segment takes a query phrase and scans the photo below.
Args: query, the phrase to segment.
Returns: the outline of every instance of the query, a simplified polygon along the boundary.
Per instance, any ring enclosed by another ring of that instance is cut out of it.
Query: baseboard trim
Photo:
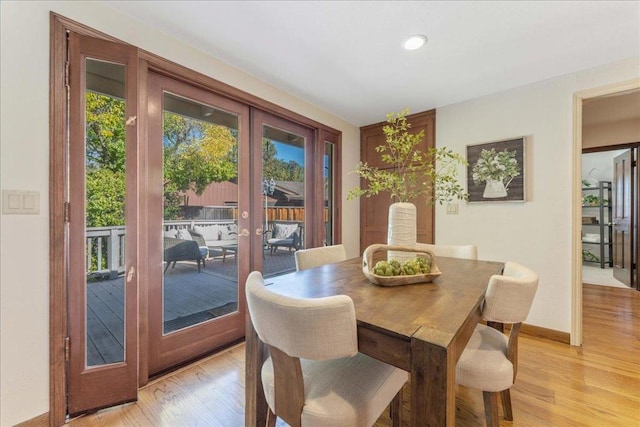
[[[559,331],[538,326],[531,325],[522,323],[520,329],[520,334],[524,334],[530,336],[538,338],[546,339],[559,342],[566,344],[570,344],[570,333],[566,332]],[[511,328],[511,324],[504,324],[504,332],[509,333]],[[480,323],[487,325],[485,320],[481,319]]]
[[[522,324],[521,326],[520,333],[539,338],[546,339],[563,343],[570,344],[570,333],[527,324]]]
[[[49,427],[49,412],[42,414],[31,419],[18,424],[14,427]]]

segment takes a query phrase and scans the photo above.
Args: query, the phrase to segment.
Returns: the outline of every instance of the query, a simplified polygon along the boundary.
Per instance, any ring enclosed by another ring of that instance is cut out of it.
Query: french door
[[[152,375],[242,338],[245,327],[245,309],[244,284],[251,267],[250,250],[255,234],[251,232],[251,172],[249,148],[249,107],[165,76],[150,72],[148,79],[147,209],[148,262],[146,266],[148,281],[148,374]]]
[[[138,282],[137,265],[138,197],[136,181],[137,167],[137,48],[81,36],[71,33],[69,38],[69,114],[68,227],[68,269],[69,360],[68,413],[72,415],[93,409],[137,399],[138,345]]]
[[[138,399],[136,389],[154,375],[244,338],[246,313],[244,283],[250,271],[259,270],[267,277],[295,270],[295,250],[334,242],[333,216],[336,212],[333,181],[339,174],[335,166],[338,137],[324,129],[314,129],[154,71],[132,46],[82,36],[70,31],[68,50],[68,145],[65,172],[65,246],[54,246],[65,253],[67,330],[56,330],[56,337],[64,334],[68,351],[67,377],[60,379],[67,391],[66,414],[73,415]]]

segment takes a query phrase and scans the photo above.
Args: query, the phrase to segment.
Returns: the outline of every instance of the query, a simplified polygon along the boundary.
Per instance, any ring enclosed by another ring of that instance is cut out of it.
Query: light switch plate
[[[457,215],[458,213],[458,203],[448,203],[446,209],[446,213],[452,215]]]
[[[40,214],[40,197],[38,191],[8,190],[2,190],[2,214]]]

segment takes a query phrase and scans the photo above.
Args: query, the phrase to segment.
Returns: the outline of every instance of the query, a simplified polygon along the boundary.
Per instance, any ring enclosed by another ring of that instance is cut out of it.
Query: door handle
[[[240,231],[239,236],[242,237],[248,237],[250,234],[249,230],[245,228],[244,228]]]
[[[134,276],[136,271],[135,266],[131,266],[127,275],[127,283],[131,282]]]

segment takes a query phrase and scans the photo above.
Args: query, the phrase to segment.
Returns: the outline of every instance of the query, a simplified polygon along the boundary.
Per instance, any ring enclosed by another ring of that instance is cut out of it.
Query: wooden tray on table
[[[430,250],[419,250],[413,247],[407,246],[401,246],[378,244],[374,244],[366,248],[363,254],[362,267],[363,272],[369,281],[375,284],[383,286],[396,286],[420,283],[427,283],[431,282],[441,275],[441,271],[438,268],[435,255]],[[389,276],[381,276],[373,273],[373,268],[375,264],[373,261],[374,254],[379,251],[394,251],[415,253],[416,256],[431,257],[431,269],[430,273],[424,274],[409,275]]]

